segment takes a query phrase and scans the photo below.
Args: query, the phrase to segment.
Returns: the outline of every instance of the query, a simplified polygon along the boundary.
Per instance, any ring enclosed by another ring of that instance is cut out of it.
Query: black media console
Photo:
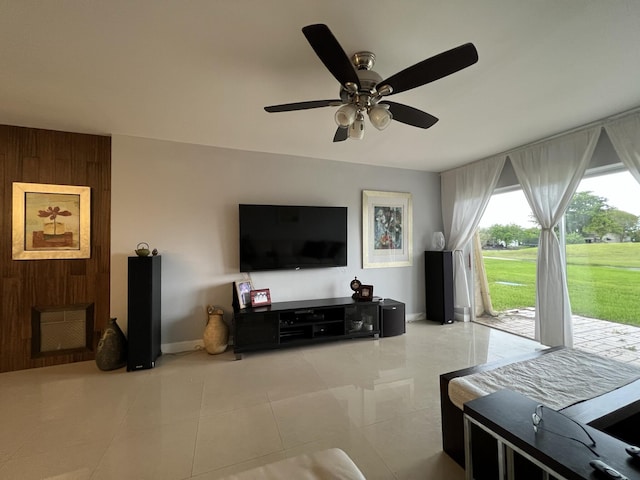
[[[303,345],[348,338],[369,337],[380,338],[380,307],[384,307],[384,302],[358,302],[349,297],[274,303],[268,306],[237,310],[234,315],[234,352],[237,359],[241,359],[244,352],[266,349],[275,349],[288,346]],[[388,299],[395,304],[400,303]]]

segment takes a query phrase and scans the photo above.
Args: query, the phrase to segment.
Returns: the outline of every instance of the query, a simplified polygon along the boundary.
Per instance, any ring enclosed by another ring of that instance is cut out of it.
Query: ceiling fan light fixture
[[[361,140],[364,136],[364,117],[362,113],[358,113],[355,120],[349,127],[349,138]]]
[[[371,122],[374,127],[379,130],[383,130],[388,127],[393,117],[389,109],[388,105],[380,104],[374,106],[370,109],[368,114]]]
[[[337,110],[335,116],[335,120],[338,125],[343,127],[347,127],[353,124],[356,119],[357,109],[355,105],[351,104],[346,104],[348,105],[344,105]]]
[[[351,94],[353,94],[357,93],[358,89],[358,85],[356,83],[350,82],[346,82],[344,86],[346,91]]]
[[[393,93],[393,88],[389,85],[386,84],[379,87],[377,87],[377,94],[382,97],[383,96],[387,96]]]
[[[267,112],[282,112],[311,109],[330,106],[339,108],[335,113],[335,120],[338,125],[333,141],[341,142],[349,138],[360,139],[364,138],[364,118],[365,112],[376,129],[381,130],[386,129],[392,121],[424,129],[429,128],[438,122],[438,118],[414,107],[386,100],[387,96],[417,88],[445,77],[475,64],[478,60],[478,51],[472,43],[467,43],[435,55],[413,65],[383,80],[381,76],[373,70],[376,58],[374,53],[367,51],[358,51],[350,59],[336,38],[326,24],[312,24],[302,28],[303,34],[319,59],[340,85],[339,100],[316,100],[268,106],[264,108]]]

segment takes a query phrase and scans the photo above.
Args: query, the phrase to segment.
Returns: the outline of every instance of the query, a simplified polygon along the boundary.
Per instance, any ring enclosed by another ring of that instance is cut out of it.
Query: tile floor
[[[574,348],[605,356],[624,362],[640,365],[640,327],[573,315]],[[534,338],[534,326],[535,308],[525,308],[523,309],[506,311],[495,317],[485,316],[476,318],[476,322],[485,325],[531,339]]]
[[[542,347],[533,341],[474,323],[441,325],[425,321],[409,322],[406,335],[377,339],[363,339],[246,355],[242,361],[235,361],[231,351],[214,357],[200,351],[183,355],[164,355],[155,369],[128,373],[124,369],[101,373],[93,361],[0,374],[0,478],[25,480],[186,479],[210,480],[290,456],[331,447],[343,448],[369,479],[463,479],[464,471],[441,451],[438,374],[493,360],[533,351]]]

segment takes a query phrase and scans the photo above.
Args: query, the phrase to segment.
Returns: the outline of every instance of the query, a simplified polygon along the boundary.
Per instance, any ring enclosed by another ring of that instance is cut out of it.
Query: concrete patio
[[[574,348],[613,358],[621,361],[640,365],[640,327],[573,315]],[[475,321],[484,325],[528,338],[534,339],[534,326],[535,308],[526,308],[525,309],[511,310],[500,313],[497,317],[487,316],[477,317]]]

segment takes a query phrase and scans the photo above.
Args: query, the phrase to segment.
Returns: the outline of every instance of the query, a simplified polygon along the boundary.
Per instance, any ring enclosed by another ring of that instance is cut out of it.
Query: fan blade
[[[348,127],[338,127],[334,136],[333,142],[339,142],[347,140],[348,136]]]
[[[353,64],[337,40],[327,26],[323,24],[316,24],[303,27],[302,31],[313,49],[317,55],[329,71],[338,81],[343,86],[349,82],[359,85],[359,80]]]
[[[475,46],[471,43],[467,43],[424,60],[380,82],[377,86],[388,85],[393,89],[392,94],[409,90],[437,80],[467,67],[478,61],[478,54]]]
[[[302,102],[283,104],[264,107],[265,111],[272,113],[309,109],[324,107],[329,106],[337,106],[342,105],[342,101],[338,99],[331,100],[321,100]]]
[[[393,116],[393,120],[413,126],[426,129],[437,123],[439,119],[425,112],[409,106],[402,104],[385,100],[379,103],[389,105],[389,109]]]

